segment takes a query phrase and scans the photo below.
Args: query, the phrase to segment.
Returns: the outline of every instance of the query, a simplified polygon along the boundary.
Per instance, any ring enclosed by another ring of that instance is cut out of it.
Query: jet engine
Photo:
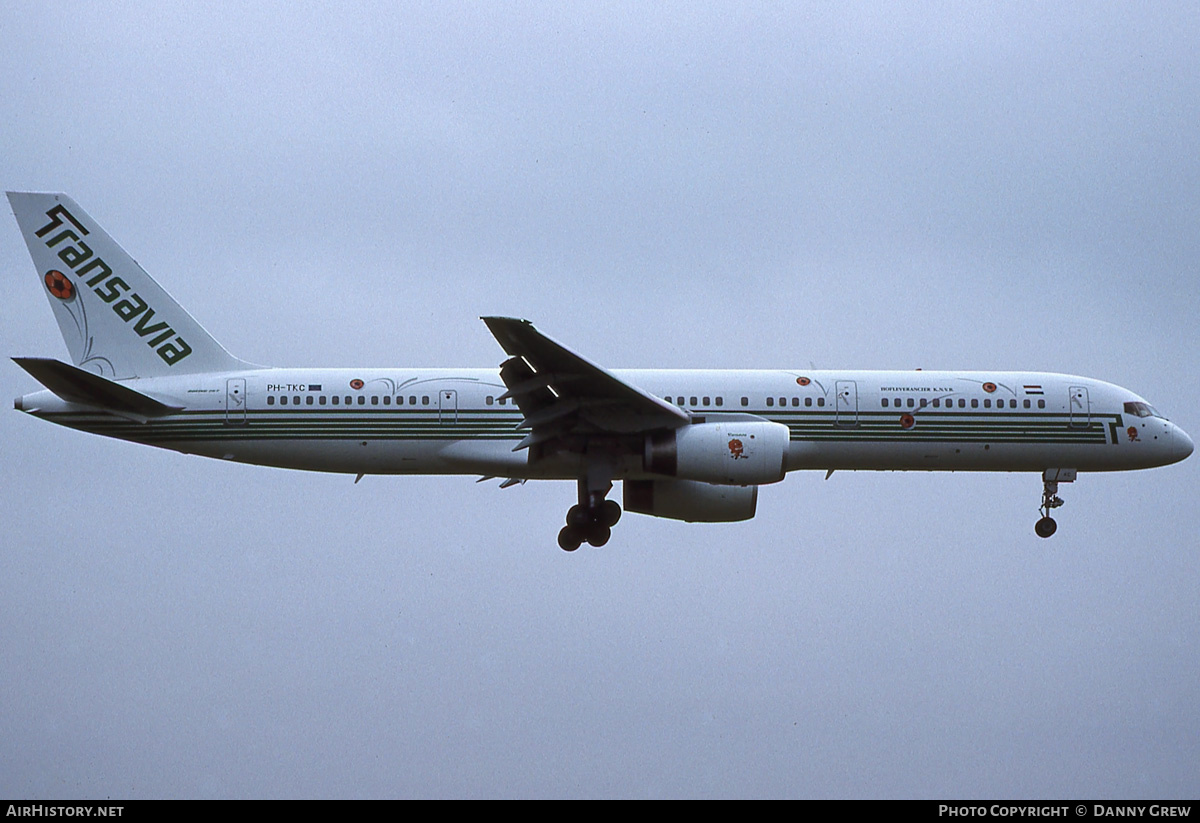
[[[624,485],[624,506],[627,511],[689,522],[733,522],[751,519],[755,516],[758,487],[754,485],[746,486],[719,485],[689,480],[625,480]]]
[[[642,466],[648,472],[682,479],[722,485],[753,485],[774,483],[783,479],[790,432],[783,424],[757,419],[753,420],[725,420],[687,425],[678,429],[652,433],[646,436]]]

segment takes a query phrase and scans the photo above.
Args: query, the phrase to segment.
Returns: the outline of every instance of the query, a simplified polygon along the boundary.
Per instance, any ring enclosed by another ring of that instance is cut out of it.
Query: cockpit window
[[[1134,415],[1138,417],[1160,417],[1158,413],[1153,407],[1146,403],[1138,401],[1124,402],[1124,411],[1128,414]]]

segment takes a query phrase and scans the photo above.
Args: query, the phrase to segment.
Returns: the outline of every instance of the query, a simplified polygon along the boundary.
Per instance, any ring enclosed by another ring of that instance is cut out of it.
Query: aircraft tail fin
[[[140,265],[77,204],[64,194],[7,192],[9,200],[75,366],[111,379],[122,379],[257,368],[232,356],[142,269]]]

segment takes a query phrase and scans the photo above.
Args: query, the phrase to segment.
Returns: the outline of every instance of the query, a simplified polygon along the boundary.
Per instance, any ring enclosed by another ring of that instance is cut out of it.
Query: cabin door
[[[1084,387],[1074,386],[1069,389],[1069,403],[1070,427],[1075,428],[1086,428],[1090,423],[1090,403],[1088,389]]]
[[[835,385],[835,417],[836,425],[843,426],[854,426],[858,424],[858,410],[857,387],[855,381],[837,381]]]
[[[245,425],[247,422],[246,389],[244,378],[231,378],[226,381],[226,404],[225,425]]]
[[[439,395],[439,422],[443,424],[453,424],[457,422],[457,393],[453,390],[442,390]]]

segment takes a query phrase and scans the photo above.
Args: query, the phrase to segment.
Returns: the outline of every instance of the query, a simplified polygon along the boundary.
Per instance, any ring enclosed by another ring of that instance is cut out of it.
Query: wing
[[[665,428],[677,428],[691,421],[686,413],[626,382],[539,332],[528,320],[501,317],[482,317],[485,323],[510,358],[501,365],[500,374],[507,389],[503,397],[512,397],[525,417],[519,426],[533,430],[513,451],[521,449],[558,437],[576,434],[611,433],[626,434]]]

